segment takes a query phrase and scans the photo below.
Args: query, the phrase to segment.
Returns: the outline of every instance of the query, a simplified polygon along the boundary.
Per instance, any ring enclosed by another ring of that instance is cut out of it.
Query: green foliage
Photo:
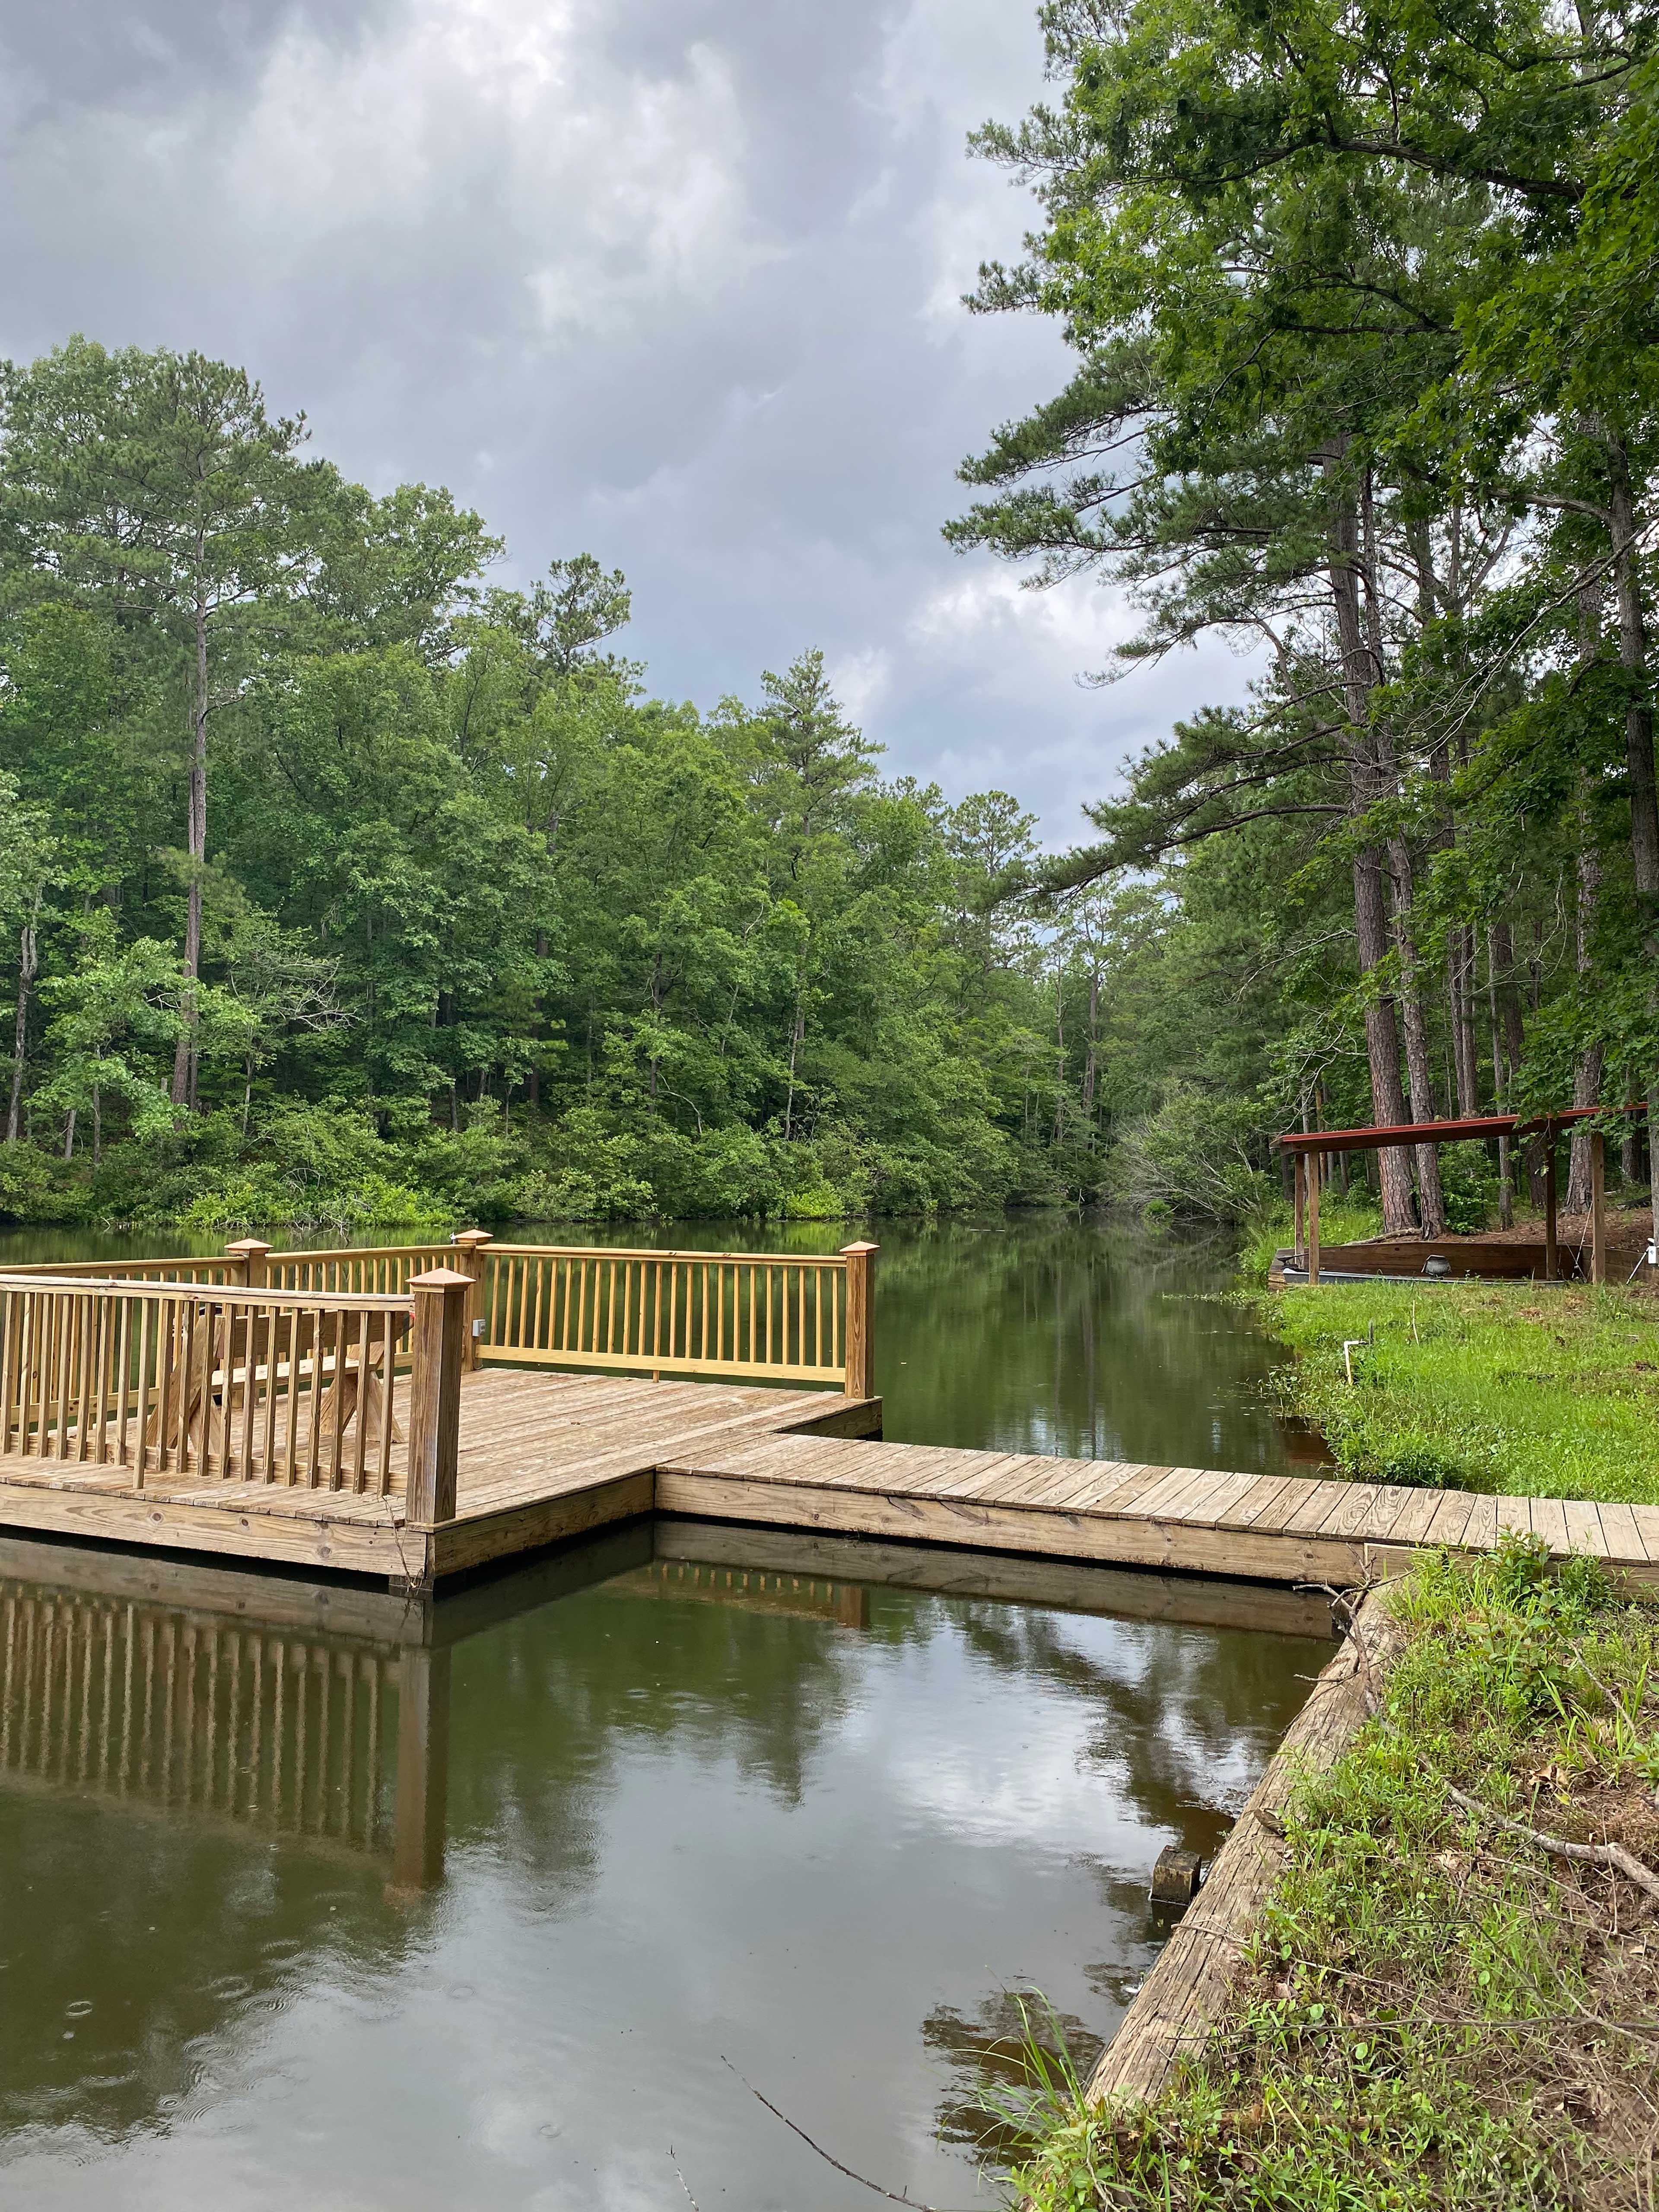
[[[623,577],[580,553],[524,593],[483,586],[497,544],[443,491],[414,484],[379,500],[304,454],[304,420],[277,420],[243,372],[196,355],[107,350],[80,339],[0,377],[0,933],[17,993],[19,1137],[0,1173],[0,1206],[24,1218],[367,1225],[728,1213],[811,1218],[1091,1194],[1100,1188],[1109,1108],[1075,938],[1059,950],[1009,908],[1031,860],[1031,818],[1000,792],[949,805],[937,789],[881,778],[878,747],[848,720],[816,651],[707,714],[647,696],[641,668],[610,649],[632,605]]]
[[[1030,2106],[1036,2142],[1011,2181],[1011,2198],[1039,2212],[1158,2205],[1167,2212],[1482,2211],[1501,2203],[1557,2212],[1586,2203],[1620,2203],[1647,2130],[1650,2047],[1645,2033],[1607,2032],[1597,1984],[1609,1969],[1601,1874],[1574,1869],[1498,1826],[1486,1810],[1575,1837],[1625,1822],[1659,1754],[1659,1614],[1617,1601],[1592,1561],[1551,1575],[1531,1539],[1514,1540],[1477,1563],[1431,1554],[1390,1597],[1407,1638],[1376,1717],[1325,1775],[1300,1784],[1286,1817],[1286,1861],[1218,2033],[1153,2104],[1100,2110],[1050,2070]],[[1653,1978],[1644,1966],[1619,2002],[1650,2013]],[[1450,1783],[1475,1804],[1468,1811],[1448,1795]]]
[[[1292,1207],[1275,1193],[1275,1202],[1263,1212],[1253,1224],[1241,1249],[1240,1272],[1246,1281],[1264,1285],[1277,1253],[1293,1245],[1294,1218]],[[1382,1226],[1380,1211],[1366,1194],[1352,1192],[1346,1198],[1326,1192],[1321,1204],[1321,1243],[1333,1245],[1359,1241],[1379,1234]]]
[[[1659,458],[1656,46],[1650,16],[1597,0],[1568,12],[1515,0],[1484,10],[1322,0],[1054,0],[1042,10],[1053,93],[1019,123],[988,125],[975,146],[1034,190],[1040,214],[1019,265],[983,267],[975,307],[1054,317],[1077,358],[1072,380],[962,465],[975,501],[946,537],[1024,564],[1033,584],[1089,573],[1126,589],[1145,617],[1120,665],[1216,635],[1258,654],[1246,701],[1189,710],[1088,811],[1098,840],[1038,870],[1057,908],[1091,885],[1150,881],[1147,939],[1108,962],[1109,999],[1137,1008],[1122,1077],[1138,1093],[1123,1188],[1166,1181],[1143,1143],[1172,1084],[1224,1107],[1202,1164],[1203,1206],[1213,1211],[1239,1152],[1263,1170],[1271,1133],[1306,1115],[1329,1127],[1643,1096],[1659,1065],[1659,803],[1655,795],[1652,501]],[[1389,1227],[1476,1228],[1497,1200],[1495,1162],[1434,1161],[1382,1160]]]

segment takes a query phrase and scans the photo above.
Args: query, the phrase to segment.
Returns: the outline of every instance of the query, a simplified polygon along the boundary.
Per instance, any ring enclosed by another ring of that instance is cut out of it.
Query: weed
[[[1431,1554],[1391,1596],[1407,1638],[1377,1712],[1329,1772],[1299,1785],[1286,1820],[1286,1861],[1219,2030],[1155,2104],[1100,2110],[1051,2065],[1029,2110],[1042,2130],[1036,2150],[1011,2179],[1012,2199],[1035,2212],[1160,2207],[1169,2212],[1558,2212],[1638,2207],[1654,2094],[1659,1963],[1650,1963],[1638,1887],[1527,1841],[1529,1831],[1620,1841],[1651,1864],[1659,1838],[1646,1763],[1659,1752],[1659,1613],[1619,1601],[1592,1560],[1553,1573],[1543,1546],[1517,1536],[1480,1562]]]
[[[1659,1341],[1655,1302],[1647,1293],[1560,1285],[1541,1301],[1535,1285],[1468,1283],[1434,1286],[1381,1282],[1293,1290],[1255,1301],[1261,1321],[1297,1355],[1276,1383],[1286,1408],[1323,1431],[1344,1473],[1365,1479],[1504,1494],[1659,1503],[1659,1369],[1652,1356]]]

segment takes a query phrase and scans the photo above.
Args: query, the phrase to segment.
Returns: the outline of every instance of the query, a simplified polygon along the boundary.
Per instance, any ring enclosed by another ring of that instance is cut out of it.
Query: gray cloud
[[[1099,694],[1073,681],[1133,628],[1133,611],[1088,585],[1034,596],[987,558],[956,559],[937,533],[965,496],[952,475],[961,455],[1066,374],[1056,333],[1039,325],[970,319],[958,303],[980,258],[1016,250],[1030,204],[962,151],[966,131],[988,113],[1014,115],[1039,92],[1040,42],[1024,0],[846,0],[831,10],[787,0],[336,0],[291,7],[76,0],[51,12],[13,0],[0,11],[0,184],[9,207],[0,337],[13,354],[36,352],[78,328],[108,342],[201,347],[246,362],[282,409],[306,408],[321,450],[372,483],[445,480],[508,537],[513,577],[582,546],[627,570],[636,593],[633,649],[662,691],[711,703],[817,642],[891,766],[962,790],[1000,782],[1041,810],[1047,837],[1066,842],[1120,760],[1202,698],[1237,696],[1243,672],[1225,653],[1190,656]]]

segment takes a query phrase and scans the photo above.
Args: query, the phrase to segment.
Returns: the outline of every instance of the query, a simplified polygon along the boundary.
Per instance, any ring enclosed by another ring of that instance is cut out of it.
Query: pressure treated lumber
[[[1362,1602],[1348,1638],[1324,1670],[1214,1862],[1208,1880],[1178,1923],[1096,2069],[1087,2090],[1090,2101],[1151,2100],[1167,2084],[1180,2057],[1200,2051],[1217,2021],[1243,1963],[1243,1949],[1285,1858],[1279,1821],[1300,1776],[1327,1771],[1367,1717],[1370,1698],[1401,1648],[1401,1633],[1375,1595]]]
[[[757,1528],[969,1549],[974,1552],[1279,1584],[1360,1582],[1392,1572],[1424,1543],[1487,1550],[1508,1528],[1540,1534],[1555,1555],[1588,1550],[1631,1583],[1659,1587],[1659,1508],[1491,1498],[1394,1486],[883,1443],[881,1401],[728,1380],[699,1382],[491,1367],[462,1371],[465,1339],[454,1327],[472,1285],[465,1270],[405,1291],[437,1313],[413,1376],[455,1370],[453,1472],[438,1480],[451,1447],[404,1382],[411,1437],[385,1440],[386,1486],[227,1480],[210,1462],[147,1471],[54,1450],[0,1455],[0,1528],[374,1577],[398,1589],[427,1589],[449,1577],[656,1511]],[[346,1417],[324,1377],[320,1393],[324,1435]],[[311,1303],[333,1292],[252,1291]],[[411,1514],[404,1491],[414,1462],[421,1498]],[[321,1457],[350,1476],[350,1449]]]

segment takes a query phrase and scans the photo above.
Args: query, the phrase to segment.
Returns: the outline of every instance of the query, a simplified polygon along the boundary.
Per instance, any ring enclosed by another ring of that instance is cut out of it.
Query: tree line
[[[377,497],[309,452],[304,419],[276,416],[244,371],[191,354],[112,350],[81,338],[0,377],[0,899],[15,1007],[0,1210],[15,1219],[368,1224],[473,1214],[562,1219],[655,1213],[811,1215],[981,1204],[1083,1188],[1103,1120],[1079,1136],[1054,1107],[1048,942],[1006,902],[1035,855],[1032,818],[1001,792],[960,799],[879,771],[878,749],[847,720],[815,651],[707,710],[654,697],[616,642],[631,612],[626,581],[586,554],[560,559],[527,591],[489,580],[501,544],[446,492],[415,483]]]
[[[1021,263],[984,266],[973,307],[1058,318],[1079,362],[1072,380],[964,465],[976,501],[946,534],[1026,565],[1037,586],[1082,573],[1130,588],[1146,617],[1127,666],[1219,635],[1255,653],[1248,702],[1192,713],[1090,811],[1098,838],[1040,873],[1054,914],[1091,910],[1110,957],[1072,964],[1071,998],[1105,1023],[1120,1106],[1139,1100],[1135,1172],[1203,1210],[1237,1211],[1260,1185],[1268,1133],[1298,1119],[1333,1127],[1646,1098],[1659,1087],[1659,823],[1653,732],[1659,120],[1653,10],[1588,0],[1568,10],[1528,0],[1057,0],[1041,13],[1054,96],[1017,125],[988,125],[976,149],[1035,189],[1042,218]],[[1438,1230],[1468,1200],[1468,1164],[1403,1146],[1380,1155],[1380,1202],[1389,1227]],[[1611,1117],[1632,1182],[1645,1170],[1627,1126]],[[1589,1153],[1578,1141],[1569,1203],[1585,1203]]]

